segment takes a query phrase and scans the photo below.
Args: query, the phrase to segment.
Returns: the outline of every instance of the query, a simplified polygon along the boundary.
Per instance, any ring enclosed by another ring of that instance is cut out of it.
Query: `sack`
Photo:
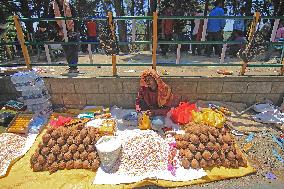
[[[171,110],[171,118],[173,122],[177,124],[184,125],[190,122],[191,122],[192,118],[192,111],[197,111],[197,107],[196,104],[191,104],[187,102],[181,102],[178,107],[175,108]]]
[[[193,112],[192,115],[192,121],[198,124],[203,124],[218,128],[222,128],[224,125],[226,120],[225,116],[221,111],[215,110],[215,111],[210,108],[205,108],[200,112]]]

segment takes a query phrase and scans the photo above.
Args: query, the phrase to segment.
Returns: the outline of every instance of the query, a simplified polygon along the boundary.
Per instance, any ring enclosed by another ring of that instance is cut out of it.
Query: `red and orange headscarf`
[[[154,69],[148,69],[144,71],[143,71],[141,76],[140,85],[142,87],[148,87],[145,81],[145,78],[148,76],[152,76],[155,80],[157,82],[158,92],[158,104],[160,108],[169,102],[173,99],[173,95],[171,89],[168,85],[164,83],[160,77]]]

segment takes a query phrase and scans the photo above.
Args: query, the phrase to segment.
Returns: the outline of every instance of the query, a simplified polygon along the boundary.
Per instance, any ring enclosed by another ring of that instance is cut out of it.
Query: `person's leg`
[[[206,49],[207,53],[206,51],[207,56],[210,56],[212,52],[213,45],[211,44],[207,44],[206,47],[207,51]],[[214,38],[213,37],[214,33],[213,35],[213,32],[208,32],[207,37],[207,41],[213,41]]]
[[[197,45],[196,44],[192,44],[192,55],[195,55],[196,53]],[[193,41],[197,41],[196,40],[197,35],[193,35],[192,38]]]
[[[220,58],[222,49],[222,44],[216,44],[214,48],[215,50],[215,54],[219,56]],[[214,35],[214,41],[223,41],[223,37],[221,32],[216,32]]]

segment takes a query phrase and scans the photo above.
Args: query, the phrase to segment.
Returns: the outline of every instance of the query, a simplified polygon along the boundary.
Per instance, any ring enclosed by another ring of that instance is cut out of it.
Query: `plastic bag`
[[[184,125],[190,122],[191,122],[192,118],[192,111],[197,111],[197,107],[196,104],[191,104],[187,102],[181,102],[178,107],[175,108],[171,110],[171,118],[173,122],[182,125]]]
[[[140,117],[139,118],[139,125],[138,125],[141,130],[144,130],[151,129],[151,122],[149,116],[145,113]]]
[[[215,111],[209,108],[205,108],[200,112],[192,112],[192,118],[194,122],[200,124],[205,124],[214,127],[221,128],[223,127],[226,120],[224,115],[223,113],[219,111]]]

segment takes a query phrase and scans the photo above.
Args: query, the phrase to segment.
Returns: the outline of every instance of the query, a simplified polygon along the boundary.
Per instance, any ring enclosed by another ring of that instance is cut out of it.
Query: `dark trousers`
[[[160,45],[162,52],[163,53],[161,54],[166,55],[166,53],[167,53],[169,48],[169,44],[162,44]],[[173,34],[166,35],[165,33],[165,38],[161,40],[166,41],[171,41],[173,36],[171,35]]]
[[[207,37],[207,41],[222,41],[223,39],[222,32],[220,31],[218,32],[208,32]],[[222,45],[220,44],[208,44],[207,47],[207,55],[211,55],[213,48],[214,47],[215,54],[220,55],[221,53]]]
[[[200,44],[192,44],[192,54],[196,54],[196,50],[197,52],[197,54],[200,55],[201,53],[201,48],[202,48]],[[197,38],[197,34],[192,36],[193,41],[197,41],[196,38]]]
[[[79,48],[78,44],[70,44],[66,45],[62,45],[63,50],[65,54],[66,59],[69,67],[72,68],[77,69],[78,57],[78,50]],[[68,42],[76,42],[78,41],[78,37],[77,36],[75,37],[70,37],[68,38]]]

